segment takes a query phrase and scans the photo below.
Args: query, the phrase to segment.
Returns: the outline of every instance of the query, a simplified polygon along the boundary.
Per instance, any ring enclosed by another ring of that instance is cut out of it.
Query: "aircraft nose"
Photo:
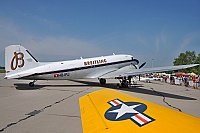
[[[132,56],[132,61],[133,61],[135,65],[139,64],[139,60],[138,59],[134,59]]]

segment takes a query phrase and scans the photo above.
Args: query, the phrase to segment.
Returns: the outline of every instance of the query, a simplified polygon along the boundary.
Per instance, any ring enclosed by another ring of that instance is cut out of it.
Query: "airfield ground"
[[[82,131],[81,119],[80,115],[78,99],[82,96],[88,93],[104,88],[116,89],[117,80],[107,80],[108,84],[102,87],[99,83],[97,79],[88,80],[84,80],[42,81],[37,81],[35,86],[31,88],[28,85],[29,81],[25,80],[7,80],[3,79],[4,75],[2,72],[0,75],[0,132],[5,133],[36,133],[34,132],[43,133],[81,133]],[[200,118],[200,90],[196,89],[179,86],[171,85],[157,81],[153,81],[152,83],[148,83],[140,82],[132,88],[127,88],[125,89],[121,88],[117,90],[139,98],[143,99],[171,108],[166,103],[166,102],[174,107],[181,109],[182,111],[186,113]],[[163,100],[165,96],[165,103]]]

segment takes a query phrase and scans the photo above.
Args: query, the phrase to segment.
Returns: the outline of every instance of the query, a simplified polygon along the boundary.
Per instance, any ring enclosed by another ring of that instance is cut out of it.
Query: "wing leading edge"
[[[192,65],[187,65],[171,66],[160,67],[148,68],[135,69],[132,67],[128,67],[130,68],[123,71],[116,71],[106,74],[100,77],[103,78],[111,78],[120,77],[131,76],[143,74],[158,72],[162,72],[166,71],[175,70],[184,69],[200,65],[198,64],[190,64]]]
[[[165,133],[171,132],[182,133],[186,133],[190,132],[195,133],[199,132],[200,128],[200,118],[195,117],[166,107],[149,102],[126,94],[120,92],[115,90],[105,89],[93,92],[84,96],[79,99],[80,109],[82,122],[83,132],[86,133],[104,133],[119,132],[117,133],[126,132],[126,133],[133,132],[161,132]]]

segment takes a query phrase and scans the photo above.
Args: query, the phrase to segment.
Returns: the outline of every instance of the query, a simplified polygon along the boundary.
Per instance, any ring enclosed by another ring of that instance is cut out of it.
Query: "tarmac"
[[[139,82],[131,88],[116,88],[116,84],[118,83],[118,80],[111,79],[107,81],[108,84],[101,86],[97,79],[66,80],[55,81],[57,80],[43,81],[37,81],[34,87],[29,87],[28,84],[31,81],[25,80],[8,80],[4,79],[4,74],[0,74],[0,132],[5,133],[36,133],[34,132],[43,133],[81,133],[82,131],[81,119],[80,115],[78,99],[82,96],[88,93],[104,88],[116,89],[117,90],[139,98],[159,104],[173,109],[177,109],[183,112],[200,118],[200,90],[181,86],[172,85],[158,81],[152,81],[151,83]]]

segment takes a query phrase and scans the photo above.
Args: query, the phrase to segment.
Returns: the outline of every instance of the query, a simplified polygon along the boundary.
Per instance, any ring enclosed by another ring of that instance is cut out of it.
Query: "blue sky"
[[[146,67],[151,67],[152,59],[154,60],[154,66],[173,65],[174,58],[178,57],[179,54],[187,50],[196,52],[196,54],[200,53],[200,0],[122,0],[39,0],[0,0],[0,66],[4,66],[4,48],[11,44],[20,44],[27,48],[39,61],[52,61],[74,59],[78,58],[82,56],[83,58],[104,55],[109,55],[113,53],[118,54],[131,54],[142,62],[146,61],[147,63]]]

